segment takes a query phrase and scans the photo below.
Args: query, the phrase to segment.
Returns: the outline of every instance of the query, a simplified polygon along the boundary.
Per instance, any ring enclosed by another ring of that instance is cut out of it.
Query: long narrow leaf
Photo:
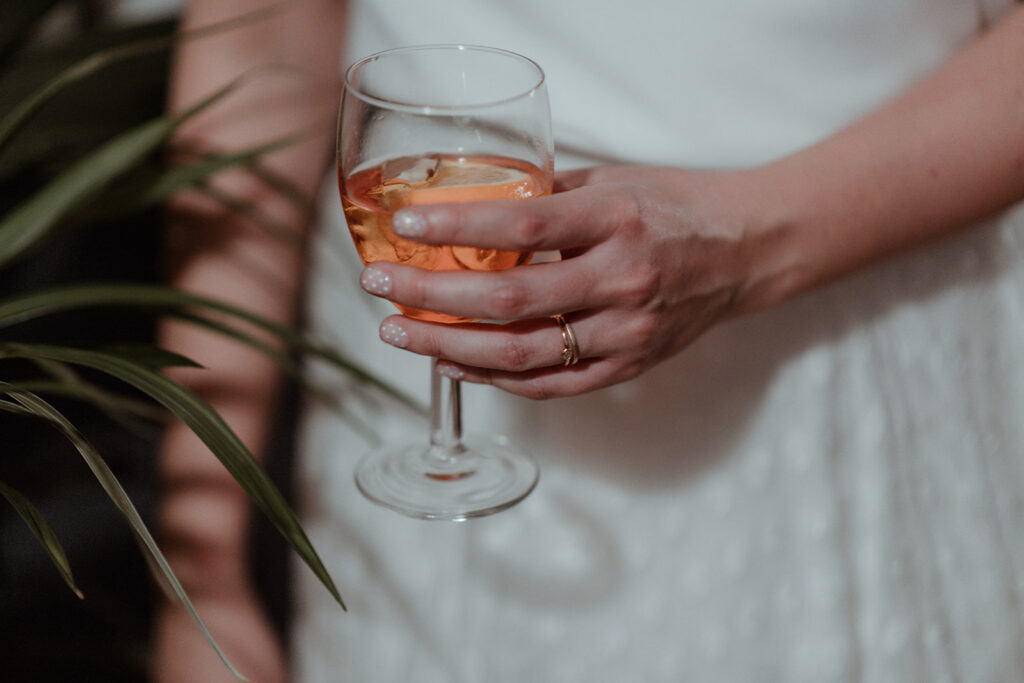
[[[26,497],[11,487],[0,481],[0,493],[20,515],[43,546],[65,582],[78,598],[84,598],[83,594],[74,581],[69,562],[56,534],[45,518],[38,509],[34,507]],[[4,400],[0,405],[0,410],[5,410],[4,404],[8,404]]]
[[[147,430],[133,417],[141,417],[152,422],[161,422],[169,415],[161,408],[153,404],[109,391],[85,379],[69,365],[51,360],[40,359],[33,362],[55,380],[59,386],[64,388],[63,392],[59,389],[54,392],[90,403],[110,418],[137,434],[145,434]],[[35,391],[35,393],[45,393],[45,391]]]
[[[203,38],[262,20],[279,10],[279,6],[272,6],[180,34],[144,40],[99,51],[73,65],[41,87],[0,120],[0,152],[4,149],[18,131],[48,102],[66,87],[87,77],[112,64],[137,56],[170,48],[177,41],[188,41]]]
[[[295,245],[301,245],[301,238],[295,231],[282,221],[277,220],[270,216],[254,202],[231,194],[211,185],[205,185],[198,189],[207,197],[237,215],[244,217],[257,227],[269,235],[285,242]]]
[[[199,315],[192,315],[181,312],[174,312],[172,316],[212,330],[257,349],[274,361],[282,371],[294,381],[301,389],[344,417],[349,423],[364,439],[373,444],[380,443],[377,433],[360,417],[347,410],[344,404],[331,392],[311,380],[303,370],[292,358],[259,339],[238,329]]]
[[[102,390],[91,384],[88,389],[82,387],[76,384],[70,384],[57,380],[27,380],[10,382],[9,386],[13,389],[37,394],[45,396],[56,396],[88,402],[95,403],[95,393]],[[145,402],[114,394],[106,391],[102,400],[107,412],[113,417],[123,414],[141,418],[153,422],[161,422],[167,414],[160,408]]]
[[[7,391],[0,381],[0,389],[33,414],[47,421],[65,436],[79,452],[105,491],[129,522],[130,527],[149,557],[159,568],[165,582],[171,586],[222,661],[237,678],[247,680],[233,666],[207,629],[127,494],[102,457],[69,420],[43,399],[30,393]]]
[[[5,3],[3,19],[0,23],[0,64],[4,63],[16,52],[21,48],[33,33],[33,29],[48,12],[56,5],[59,0],[39,0],[35,2],[13,2]]]
[[[0,328],[57,312],[92,307],[122,307],[156,310],[173,315],[175,311],[195,309],[220,312],[248,323],[273,335],[301,353],[320,358],[365,383],[375,386],[409,407],[420,412],[425,411],[421,405],[402,391],[385,382],[329,346],[317,343],[302,333],[235,306],[210,298],[156,285],[106,283],[106,284],[72,285],[12,297],[0,302]]]
[[[316,198],[306,193],[289,179],[264,165],[254,165],[249,167],[249,171],[267,186],[291,203],[299,212],[305,215],[311,214],[316,209]]]
[[[334,583],[287,502],[245,446],[212,407],[196,394],[160,374],[114,355],[86,350],[35,344],[0,344],[0,357],[53,360],[92,368],[124,381],[162,404],[173,412],[202,440],[269,519],[340,604],[345,605]]]
[[[185,312],[175,312],[174,317],[214,331],[221,335],[256,349],[268,357],[290,378],[297,382],[302,389],[332,408],[338,408],[337,398],[312,382],[305,374],[299,364],[294,361],[290,356],[280,351],[272,345],[229,325],[197,315],[193,315]]]
[[[0,265],[5,264],[45,238],[68,213],[89,198],[97,194],[116,178],[154,152],[184,121],[218,101],[238,87],[246,75],[232,81],[181,114],[162,116],[121,134],[75,163],[47,185],[0,220]]]
[[[316,196],[308,193],[299,187],[295,182],[263,164],[255,163],[245,166],[245,170],[292,205],[298,211],[304,215],[308,215],[316,210]],[[201,155],[205,150],[197,148],[186,140],[177,140],[174,149],[184,155],[189,156]]]
[[[84,221],[92,222],[107,220],[123,215],[131,214],[161,203],[182,189],[203,184],[214,175],[228,168],[239,166],[249,166],[266,154],[292,145],[301,139],[301,135],[290,135],[277,140],[232,154],[209,155],[198,160],[178,165],[149,177],[127,183],[115,191],[105,195],[94,210],[84,217]],[[290,234],[291,241],[296,241],[295,234]]]
[[[199,363],[178,353],[161,348],[152,344],[142,343],[119,343],[115,344],[103,344],[95,349],[108,353],[112,353],[126,358],[135,363],[151,369],[157,369],[173,367],[187,367],[198,368],[202,367]]]

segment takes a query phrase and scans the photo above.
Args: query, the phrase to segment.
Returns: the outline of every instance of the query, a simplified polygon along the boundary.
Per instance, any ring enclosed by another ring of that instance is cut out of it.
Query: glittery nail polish
[[[382,340],[390,344],[399,348],[405,348],[408,344],[409,338],[407,333],[398,323],[387,321],[380,326],[379,335]]]
[[[409,238],[413,238],[421,236],[426,232],[427,227],[427,223],[424,217],[420,215],[405,212],[401,212],[394,216],[392,223],[392,227],[395,233],[401,236]]]
[[[372,294],[379,296],[385,296],[390,293],[392,285],[392,280],[391,275],[371,266],[364,269],[360,278],[360,283],[364,290]]]

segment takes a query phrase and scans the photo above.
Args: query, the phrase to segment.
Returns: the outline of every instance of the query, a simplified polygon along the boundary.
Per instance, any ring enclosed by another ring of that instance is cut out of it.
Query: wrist
[[[726,191],[709,193],[712,202],[711,213],[720,228],[731,234],[739,246],[736,267],[737,284],[732,309],[735,316],[751,313],[773,307],[813,287],[820,277],[808,211],[801,207],[802,199],[795,197],[786,187],[791,183],[780,168],[766,166],[753,169],[723,172],[726,182],[714,184]]]
[[[736,202],[739,224],[743,226],[744,242],[749,245],[746,254],[747,277],[740,290],[737,308],[739,312],[752,312],[773,306],[834,281],[896,249],[892,235],[885,235],[882,217],[891,216],[877,200],[885,191],[877,186],[878,178],[872,173],[834,175],[835,164],[815,154],[812,149],[739,174],[743,177],[742,201]]]

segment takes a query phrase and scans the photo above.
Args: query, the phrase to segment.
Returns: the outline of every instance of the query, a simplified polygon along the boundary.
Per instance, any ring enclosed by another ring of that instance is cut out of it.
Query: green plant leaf
[[[82,222],[98,222],[137,212],[163,202],[184,188],[201,185],[214,175],[228,168],[239,166],[249,167],[266,154],[292,145],[302,139],[301,134],[292,135],[236,153],[208,155],[198,160],[172,167],[155,174],[128,181],[96,202],[96,207],[83,217]],[[286,231],[285,237],[294,242],[299,241],[296,233]]]
[[[0,118],[0,152],[4,149],[18,131],[52,98],[68,86],[84,79],[111,64],[140,55],[170,48],[178,41],[187,41],[199,39],[251,24],[271,16],[279,10],[279,5],[265,7],[246,14],[175,35],[157,37],[117,46],[97,52],[76,63],[39,88],[6,115]]]
[[[245,446],[219,415],[199,396],[164,376],[116,355],[87,350],[36,344],[7,344],[0,344],[0,357],[52,360],[92,368],[124,381],[162,404],[173,412],[202,440],[269,519],[344,609],[344,603],[334,583],[287,502]]]
[[[146,343],[121,343],[119,344],[104,344],[96,348],[96,350],[119,355],[147,368],[156,369],[174,367],[185,367],[202,368],[200,364],[178,353]]]
[[[136,127],[116,137],[72,165],[41,190],[0,219],[0,267],[39,242],[52,232],[62,218],[103,189],[116,178],[139,163],[157,149],[184,121],[218,101],[239,86],[246,77],[244,74],[180,114],[163,116]]]
[[[3,10],[3,19],[0,23],[0,64],[4,63],[23,46],[25,42],[32,34],[35,27],[44,16],[56,5],[59,0],[38,0],[31,2],[24,0],[13,2],[5,3]]]
[[[212,319],[178,310],[169,312],[169,316],[206,328],[258,350],[267,356],[305,392],[336,412],[348,421],[351,427],[357,431],[363,439],[372,444],[379,444],[379,436],[363,419],[349,411],[334,393],[312,381],[307,375],[303,367],[287,354],[283,353],[272,345],[239,329]],[[423,411],[422,407],[413,405],[413,407]]]
[[[93,307],[114,307],[153,310],[172,315],[177,311],[203,310],[220,312],[250,324],[271,334],[301,353],[322,359],[359,380],[376,387],[405,405],[423,414],[426,409],[417,401],[347,358],[330,346],[317,343],[302,333],[248,311],[214,299],[162,286],[112,283],[65,286],[11,297],[0,302],[0,328],[58,312]]]
[[[8,385],[13,389],[48,396],[58,396],[92,403],[96,402],[95,393],[103,390],[91,384],[87,390],[76,384],[70,384],[57,380],[28,380],[11,382]],[[123,414],[134,416],[153,422],[162,422],[167,414],[161,408],[145,402],[106,392],[103,399],[105,411],[120,422],[125,422],[119,417]],[[135,424],[124,425],[134,430]]]
[[[153,422],[162,422],[169,416],[160,406],[135,398],[117,394],[87,380],[67,364],[51,360],[40,359],[33,362],[55,380],[56,387],[47,387],[45,383],[38,383],[32,391],[36,393],[48,393],[66,396],[90,403],[116,422],[138,434],[145,434],[146,430],[135,420],[130,418],[140,418]]]
[[[308,215],[316,210],[316,198],[305,193],[292,181],[264,165],[254,165],[248,168],[251,173],[289,202],[302,214]]]
[[[74,581],[69,562],[56,534],[38,509],[34,507],[26,497],[16,490],[0,481],[0,493],[20,515],[45,549],[67,585],[79,599],[83,600],[84,596]],[[0,410],[9,410],[6,406],[9,402],[0,400]]]
[[[246,218],[267,234],[280,240],[297,246],[301,244],[301,238],[296,232],[284,223],[273,218],[260,209],[258,205],[251,201],[231,194],[210,185],[206,185],[198,189],[207,197],[236,214]]]
[[[182,602],[222,661],[237,678],[247,680],[233,666],[207,629],[127,494],[101,456],[70,421],[43,399],[30,393],[11,391],[4,382],[0,382],[0,392],[5,393],[32,414],[47,421],[65,436],[79,452],[105,491],[127,520],[151,566],[160,568],[157,576],[163,586],[170,586],[173,592]]]
[[[337,397],[310,381],[299,364],[292,359],[288,354],[282,352],[270,344],[227,324],[198,315],[194,315],[183,311],[177,311],[172,313],[174,317],[214,331],[224,336],[256,349],[268,357],[288,376],[297,382],[302,389],[312,395],[325,404],[334,408],[339,408]]]

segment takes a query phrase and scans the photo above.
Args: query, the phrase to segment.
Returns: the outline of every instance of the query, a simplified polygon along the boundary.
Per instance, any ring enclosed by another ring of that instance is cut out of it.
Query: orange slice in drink
[[[518,169],[471,161],[457,161],[444,159],[428,182],[411,186],[406,196],[407,205],[418,205],[448,202],[456,203],[492,199],[523,199],[540,193],[534,179],[527,173]]]

